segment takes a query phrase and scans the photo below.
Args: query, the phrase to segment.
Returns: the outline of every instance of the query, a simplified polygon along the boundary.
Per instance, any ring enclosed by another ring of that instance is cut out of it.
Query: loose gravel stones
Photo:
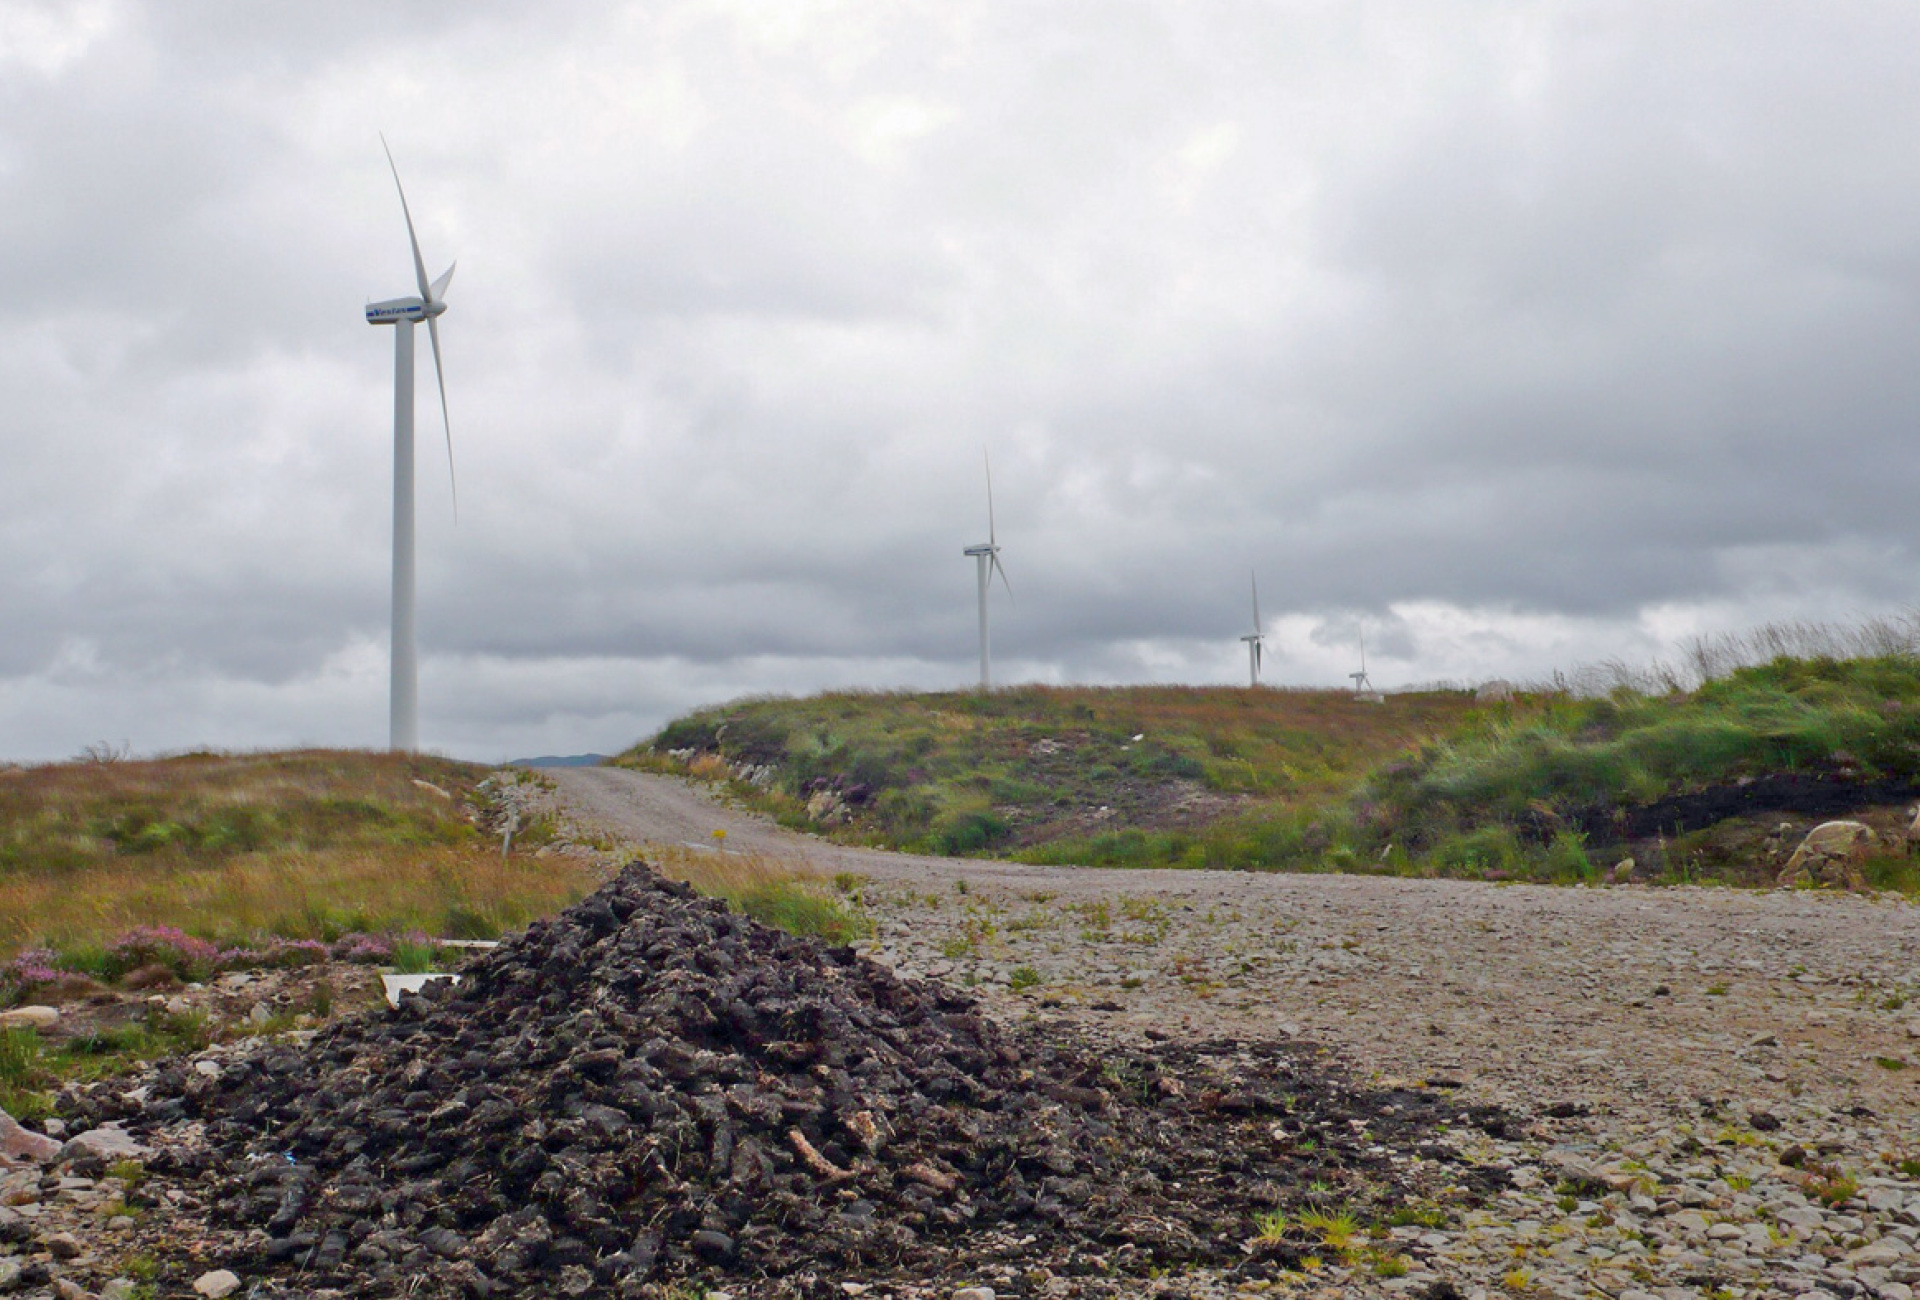
[[[1442,1126],[1500,1128],[1498,1115],[1470,1115],[1431,1091],[1351,1089],[1298,1048],[1225,1040],[1084,1051],[1067,1034],[997,1026],[962,992],[897,975],[859,955],[769,930],[635,864],[585,901],[467,965],[461,985],[434,985],[392,1011],[343,1021],[302,1048],[281,1045],[224,1061],[216,1077],[181,1063],[162,1072],[140,1096],[142,1115],[200,1120],[199,1142],[168,1145],[155,1170],[212,1181],[204,1255],[284,1291],[326,1287],[348,1295],[652,1294],[674,1277],[740,1277],[755,1295],[839,1295],[851,1274],[960,1278],[997,1254],[1043,1272],[1137,1278],[1197,1264],[1269,1282],[1316,1249],[1310,1234],[1275,1232],[1251,1249],[1259,1212],[1321,1204],[1374,1215],[1407,1201],[1470,1207],[1502,1180],[1467,1161]]]

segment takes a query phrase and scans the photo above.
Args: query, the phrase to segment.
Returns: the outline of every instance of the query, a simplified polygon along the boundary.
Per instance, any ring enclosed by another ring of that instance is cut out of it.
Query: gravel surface
[[[1476,1157],[1509,1166],[1511,1184],[1488,1209],[1443,1224],[1369,1224],[1409,1265],[1402,1277],[1328,1257],[1279,1289],[1359,1294],[1607,1295],[1873,1295],[1906,1300],[1920,1279],[1920,1185],[1899,1166],[1920,1174],[1914,1050],[1920,1035],[1920,910],[1890,897],[1712,889],[1560,888],[1344,876],[1097,870],[920,857],[851,848],[791,834],[681,783],[615,768],[549,772],[572,820],[635,845],[725,846],[841,878],[852,886],[878,927],[869,952],[898,970],[970,986],[1003,1019],[1068,1023],[1095,1040],[1308,1039],[1362,1081],[1443,1091],[1461,1104],[1501,1106],[1519,1118],[1504,1136],[1461,1135]],[[1009,1271],[1001,1293],[1048,1293]],[[1097,1293],[1083,1280],[1054,1279],[1055,1294]],[[1204,1295],[1205,1278],[1179,1284]]]

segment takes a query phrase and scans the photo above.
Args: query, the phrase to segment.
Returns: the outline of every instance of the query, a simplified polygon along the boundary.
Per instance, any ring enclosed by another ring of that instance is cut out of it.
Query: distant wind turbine
[[[992,571],[998,573],[1011,598],[1011,588],[999,559],[999,550],[994,522],[990,459],[984,453],[986,469],[987,500],[989,516],[989,543],[966,548],[962,554],[976,559],[978,582],[978,606],[980,649],[980,688],[984,691],[991,690],[988,596]]]
[[[1250,686],[1257,687],[1260,683],[1263,653],[1263,636],[1257,596],[1257,574],[1251,577],[1253,629],[1251,634],[1239,638],[1249,646],[1250,675]]]
[[[443,413],[451,485],[453,481],[453,455],[437,319],[446,310],[445,293],[454,271],[453,265],[430,284],[396,166],[382,134],[381,138],[399,193],[409,237],[419,295],[370,303],[364,311],[368,324],[396,326],[394,429],[394,470],[390,698],[390,749],[411,752],[418,748],[418,685],[415,604],[414,450],[414,325],[422,320],[428,325]],[[457,490],[454,486],[454,507],[457,518]]]
[[[1348,675],[1355,683],[1354,689],[1357,697],[1364,700],[1374,700],[1380,698],[1370,682],[1366,666],[1366,655],[1364,635],[1364,626],[1359,629],[1360,671]]]

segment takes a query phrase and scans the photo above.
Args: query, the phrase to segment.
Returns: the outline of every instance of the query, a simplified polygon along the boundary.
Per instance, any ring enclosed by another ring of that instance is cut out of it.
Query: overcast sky
[[[0,758],[55,759],[103,742],[136,750],[385,744],[391,516],[393,332],[364,324],[364,302],[414,291],[405,227],[378,136],[384,130],[407,186],[430,276],[459,259],[442,328],[460,498],[455,521],[426,338],[419,340],[421,743],[472,759],[625,747],[688,708],[749,693],[968,684],[976,672],[973,545],[987,534],[982,449],[992,451],[999,541],[1015,595],[993,598],[996,678],[1058,682],[1244,682],[1249,571],[1258,571],[1272,682],[1343,685],[1364,627],[1376,684],[1542,677],[1601,659],[1657,657],[1691,634],[1790,618],[1846,619],[1920,604],[1920,10],[1907,3],[1340,4],[1319,0],[722,0],[637,4],[0,2]]]

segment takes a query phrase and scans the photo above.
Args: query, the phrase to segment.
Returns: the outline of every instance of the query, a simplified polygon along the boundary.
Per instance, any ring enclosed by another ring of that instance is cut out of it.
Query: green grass
[[[31,1029],[0,1030],[0,1108],[22,1122],[38,1120],[54,1113],[53,1091],[66,1082],[95,1080],[120,1074],[141,1062],[191,1053],[204,1049],[213,1039],[206,1017],[196,1014],[175,1016],[162,1014],[141,1022],[80,1036],[50,1047]]]
[[[1920,657],[1899,650],[1854,659],[1788,658],[1742,666],[1709,645],[1699,668],[1721,674],[1693,690],[1638,693],[1622,686],[1601,699],[1542,692],[1480,707],[1463,692],[1431,691],[1362,706],[1344,692],[1177,688],[1021,688],[986,694],[831,694],[802,699],[754,699],[700,711],[673,723],[619,761],[725,781],[744,764],[771,765],[773,780],[733,791],[786,823],[854,842],[951,855],[996,855],[1039,864],[1363,872],[1581,883],[1598,880],[1621,855],[1609,819],[1614,811],[1776,774],[1814,774],[1838,780],[1920,780]],[[1691,883],[1760,881],[1764,830],[1725,824],[1668,838],[1639,856],[1636,878]],[[1873,886],[1920,894],[1920,863],[1888,851],[1863,866]],[[1756,647],[1779,640],[1772,629],[1749,638]]]
[[[1385,706],[1363,705],[1341,692],[1162,687],[1104,689],[1023,687],[989,694],[834,693],[801,699],[753,699],[695,712],[617,760],[631,766],[722,779],[745,765],[774,765],[771,788],[736,782],[733,793],[786,823],[856,842],[950,855],[1011,854],[1031,860],[1127,865],[1280,866],[1321,851],[1339,834],[1324,821],[1378,764],[1431,738],[1533,707],[1525,704],[1481,708],[1463,691],[1395,695]],[[1169,826],[1196,797],[1206,802],[1208,828],[1198,833]],[[816,821],[808,803],[823,791],[837,799],[844,820]],[[1113,831],[1091,829],[1106,818]]]

